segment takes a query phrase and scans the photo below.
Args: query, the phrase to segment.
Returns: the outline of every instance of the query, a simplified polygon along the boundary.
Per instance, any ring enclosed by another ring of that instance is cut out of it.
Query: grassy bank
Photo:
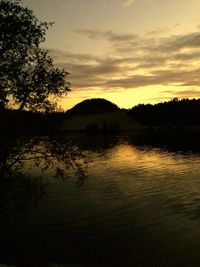
[[[142,130],[147,128],[137,123],[128,115],[126,111],[120,111],[118,112],[114,112],[99,114],[77,115],[73,115],[63,121],[62,128],[60,129],[70,131],[68,130],[75,131],[86,130],[107,131],[105,130],[112,131],[125,131]]]

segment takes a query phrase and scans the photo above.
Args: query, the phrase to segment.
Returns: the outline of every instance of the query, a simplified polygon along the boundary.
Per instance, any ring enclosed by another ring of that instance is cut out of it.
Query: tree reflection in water
[[[86,177],[87,157],[84,153],[80,151],[78,147],[64,137],[42,137],[36,138],[24,137],[22,138],[2,138],[0,141],[0,222],[3,223],[11,219],[15,219],[22,213],[27,212],[32,208],[38,205],[44,197],[45,191],[46,177],[49,176],[64,179],[69,179],[73,173],[77,178],[77,182],[78,186],[82,185]]]

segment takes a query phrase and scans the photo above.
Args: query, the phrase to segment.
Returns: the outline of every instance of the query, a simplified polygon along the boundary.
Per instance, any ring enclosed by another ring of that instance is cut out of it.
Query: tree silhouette
[[[192,100],[186,99],[179,100],[175,97],[172,101],[160,103],[154,105],[148,104],[147,105],[141,104],[134,107],[128,113],[138,122],[142,124],[151,126],[158,125],[200,125],[200,99],[190,99]]]
[[[66,94],[70,89],[70,83],[65,81],[65,77],[69,74],[63,70],[54,67],[52,58],[48,54],[48,52],[40,48],[40,44],[45,40],[46,29],[53,24],[52,23],[40,22],[35,16],[31,10],[20,5],[20,1],[16,0],[1,0],[0,5],[0,55],[1,59],[0,66],[0,108],[7,108],[12,102],[20,110],[27,110],[48,111],[56,108],[58,98]]]
[[[45,194],[46,185],[50,172],[50,177],[54,177],[60,179],[67,180],[72,177],[76,177],[77,186],[81,186],[84,182],[87,176],[86,174],[88,162],[88,156],[76,145],[67,138],[61,136],[57,137],[40,137],[0,138],[0,219],[1,217],[0,223],[8,222],[11,217],[13,218],[28,211],[42,200]],[[27,164],[31,164],[34,169],[39,171],[33,172],[27,171]]]

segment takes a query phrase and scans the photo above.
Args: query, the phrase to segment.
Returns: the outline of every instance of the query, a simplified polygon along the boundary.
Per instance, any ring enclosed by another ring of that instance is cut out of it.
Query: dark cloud
[[[77,33],[83,35],[93,40],[104,39],[105,39],[111,42],[123,42],[132,41],[137,39],[140,37],[136,34],[121,34],[115,33],[112,31],[106,31],[94,30],[82,29],[78,29],[74,31]]]
[[[163,27],[160,27],[156,29],[154,29],[150,31],[146,32],[146,35],[150,36],[154,36],[154,34],[157,39],[157,36],[163,34],[170,33],[171,30],[181,25],[179,23],[175,23],[172,27],[165,27],[167,26]]]
[[[88,64],[76,64],[62,63],[64,64],[59,64],[59,67],[66,69],[71,73],[72,73],[73,77],[77,79],[90,79],[91,75],[93,77],[101,77],[101,75],[104,79],[106,76],[110,76],[113,75],[117,73],[122,73],[123,71],[120,67],[120,66],[112,64]]]
[[[161,39],[160,42],[160,43],[157,47],[157,51],[167,52],[172,51],[179,51],[184,48],[199,48],[200,46],[200,31],[196,32],[179,36],[173,36]]]
[[[151,85],[160,85],[179,86],[179,88],[184,88],[181,86],[200,86],[200,32],[196,32],[187,34],[155,39],[151,36],[142,37],[136,34],[121,34],[110,31],[105,31],[80,29],[75,32],[93,40],[107,40],[110,44],[110,51],[104,57],[91,54],[85,54],[65,52],[57,50],[49,50],[58,66],[64,68],[71,73],[71,81],[73,89],[83,89],[102,88],[102,90],[110,90],[136,88]],[[196,95],[199,91],[192,90],[187,94],[194,92]]]
[[[194,51],[196,52],[184,53],[179,53],[173,56],[174,61],[175,60],[184,61],[188,61],[192,60],[192,61],[196,60],[200,60],[200,51]]]
[[[94,62],[98,60],[98,57],[94,55],[90,54],[89,54],[71,53],[71,52],[59,50],[54,49],[50,49],[48,50],[50,54],[54,59],[56,63],[62,62],[86,62],[90,61]]]
[[[200,83],[199,70],[187,71],[177,71],[165,70],[161,70],[159,71],[154,71],[149,75],[134,75],[121,79],[114,79],[110,80],[105,83],[106,86],[111,86],[121,88],[134,88],[146,86],[151,85],[177,85],[181,86],[190,85],[200,85]]]
[[[176,52],[184,48],[200,48],[200,31],[195,32],[182,35],[175,35],[163,38],[156,38],[152,36],[149,36],[149,32],[146,36],[140,36],[137,34],[123,34],[115,33],[112,31],[89,30],[89,29],[79,29],[74,31],[77,33],[83,35],[93,40],[105,39],[110,42],[115,46],[119,46],[119,47],[128,49],[130,48],[134,48],[139,46],[141,50],[146,50],[151,51],[156,49],[157,52]],[[123,42],[123,47],[121,46]]]

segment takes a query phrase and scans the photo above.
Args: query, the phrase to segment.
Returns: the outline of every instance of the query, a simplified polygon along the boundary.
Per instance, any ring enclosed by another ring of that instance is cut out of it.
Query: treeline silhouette
[[[105,99],[99,98],[95,98],[93,99],[88,99],[81,102],[76,105],[71,109],[66,112],[66,114],[74,115],[78,115],[95,114],[100,114],[108,112],[113,112],[118,111],[120,110],[118,106],[115,104]]]
[[[157,126],[166,125],[200,125],[200,99],[191,99],[193,100],[185,99],[179,100],[175,97],[172,101],[160,103],[154,105],[148,104],[140,104],[132,108],[129,112],[133,119],[137,121],[138,123],[146,125],[159,125]]]
[[[4,136],[16,134],[22,135],[55,134],[59,132],[62,127],[63,123],[67,123],[67,120],[75,115],[104,114],[111,112],[125,112],[109,101],[102,99],[89,99],[81,102],[66,112],[56,112],[46,113],[27,111],[23,111],[7,109],[0,109],[0,136],[4,135]],[[200,126],[200,99],[191,99],[193,100],[185,99],[179,100],[174,98],[172,101],[160,103],[154,105],[148,104],[139,104],[127,112],[128,115],[132,117],[133,121],[146,126],[189,126],[196,125]],[[116,117],[114,128],[120,123],[117,114]],[[107,125],[105,121],[102,129],[106,129]],[[95,125],[88,125],[91,126],[88,130],[92,127]]]
[[[25,135],[31,135],[42,134],[42,135],[46,134],[57,133],[58,129],[60,126],[65,116],[64,112],[58,112],[46,113],[26,111],[13,110],[9,109],[4,109],[0,110],[0,136]]]

